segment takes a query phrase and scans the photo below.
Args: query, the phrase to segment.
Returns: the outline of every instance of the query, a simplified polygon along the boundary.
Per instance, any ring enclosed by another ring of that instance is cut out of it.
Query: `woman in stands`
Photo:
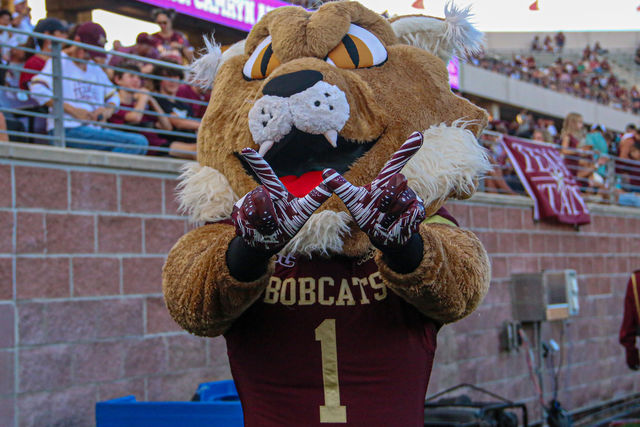
[[[561,152],[564,157],[565,164],[569,170],[574,176],[582,192],[599,193],[605,198],[608,194],[608,186],[603,177],[597,173],[598,165],[595,161],[592,152],[583,151],[585,143],[585,132],[583,118],[579,113],[569,113],[564,121],[561,133]]]
[[[561,139],[561,153],[565,156],[574,155],[577,147],[583,144],[585,137],[583,118],[581,114],[572,112],[568,114],[564,120],[560,135]]]
[[[564,121],[560,135],[561,139],[561,153],[565,159],[565,164],[571,173],[576,177],[580,168],[579,163],[579,152],[578,147],[583,145],[585,139],[584,124],[582,114],[572,112],[567,115]]]
[[[193,49],[188,40],[184,34],[173,29],[173,22],[176,12],[172,9],[154,9],[152,13],[152,17],[155,23],[159,25],[160,31],[151,35],[155,42],[157,48],[163,56],[171,56],[172,52],[177,51],[189,64],[193,59]]]
[[[109,121],[116,124],[124,124],[143,127],[151,130],[141,132],[147,139],[150,146],[169,148],[171,151],[148,151],[150,155],[168,155],[181,158],[196,159],[196,148],[194,143],[169,140],[152,131],[152,129],[173,130],[173,126],[163,110],[154,97],[142,88],[141,78],[137,73],[141,70],[136,63],[123,63],[114,72],[114,82],[119,88],[120,106],[128,109],[120,109],[112,115]],[[163,116],[146,114],[145,111],[150,111]]]

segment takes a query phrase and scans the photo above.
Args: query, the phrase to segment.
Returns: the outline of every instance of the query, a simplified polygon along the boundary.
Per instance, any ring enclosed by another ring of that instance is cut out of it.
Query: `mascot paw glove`
[[[289,193],[266,161],[255,151],[247,148],[242,151],[242,155],[263,185],[249,192],[235,204],[232,214],[232,220],[236,229],[236,233],[247,245],[266,254],[275,254],[287,244],[298,232],[319,206],[330,197],[331,192],[325,185],[321,184],[305,196],[299,199]]]
[[[638,349],[634,347],[628,347],[630,348],[626,348],[626,362],[629,368],[633,370],[638,370],[640,367],[640,359]]]
[[[421,133],[415,131],[384,166],[374,181],[363,187],[357,187],[353,185],[333,169],[328,169],[323,172],[324,182],[343,201],[361,230],[366,233],[374,246],[383,251],[400,249],[405,246],[414,233],[418,231],[420,223],[426,218],[425,209],[422,201],[407,184],[407,179],[399,172],[411,158],[421,148],[423,137]]]

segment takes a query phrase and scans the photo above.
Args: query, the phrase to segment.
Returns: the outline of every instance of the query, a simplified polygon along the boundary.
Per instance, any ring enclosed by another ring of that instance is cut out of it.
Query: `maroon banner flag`
[[[581,225],[590,223],[590,215],[576,182],[571,173],[565,165],[562,157],[555,145],[531,141],[509,136],[504,136],[502,142],[518,176],[529,194],[534,201],[534,220],[540,219],[575,225]]]

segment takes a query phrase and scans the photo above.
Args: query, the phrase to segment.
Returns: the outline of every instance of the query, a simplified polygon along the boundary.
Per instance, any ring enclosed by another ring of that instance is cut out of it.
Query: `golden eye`
[[[281,64],[273,52],[271,40],[271,36],[267,36],[256,48],[243,67],[243,74],[246,78],[251,80],[256,79],[264,79],[276,68]]]
[[[387,51],[379,39],[373,34],[364,28],[351,24],[348,33],[344,36],[342,40],[328,55],[326,59],[327,62],[340,68],[347,69],[366,68],[380,65],[387,60]]]

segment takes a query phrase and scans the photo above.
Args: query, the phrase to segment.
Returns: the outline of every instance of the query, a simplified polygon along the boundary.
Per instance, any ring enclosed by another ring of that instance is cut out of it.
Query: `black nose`
[[[319,72],[314,70],[302,70],[278,76],[269,81],[264,87],[262,91],[264,95],[267,95],[283,97],[289,97],[295,94],[303,91],[311,87],[323,79],[323,75]]]

